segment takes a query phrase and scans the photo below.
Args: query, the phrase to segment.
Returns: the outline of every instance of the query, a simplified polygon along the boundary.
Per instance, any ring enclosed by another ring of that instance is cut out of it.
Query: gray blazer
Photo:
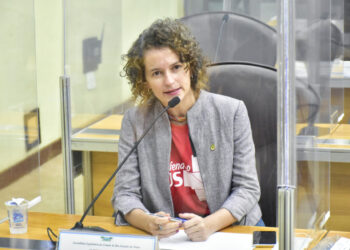
[[[255,163],[255,150],[252,137],[250,124],[246,108],[243,102],[232,98],[207,92],[202,90],[199,97],[187,114],[188,123],[190,134],[197,156],[210,213],[214,212],[221,208],[227,209],[243,225],[255,225],[261,217],[261,211],[258,203],[260,196],[260,190]],[[167,114],[163,114],[139,145],[136,151],[132,154],[116,177],[112,202],[116,215],[116,224],[121,225],[127,224],[123,215],[136,208],[149,212],[164,211],[174,216],[173,204],[169,184],[169,169],[171,145],[171,131],[170,124]],[[127,111],[124,116],[119,145],[119,163],[125,157],[135,142],[163,108],[158,100],[152,105],[145,107],[136,107]],[[215,149],[211,147],[214,143]]]

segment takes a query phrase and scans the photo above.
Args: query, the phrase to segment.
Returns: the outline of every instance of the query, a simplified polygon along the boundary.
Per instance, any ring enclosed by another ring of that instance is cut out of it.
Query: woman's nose
[[[173,74],[170,72],[166,72],[165,77],[165,83],[169,85],[173,84],[175,82],[175,78]]]

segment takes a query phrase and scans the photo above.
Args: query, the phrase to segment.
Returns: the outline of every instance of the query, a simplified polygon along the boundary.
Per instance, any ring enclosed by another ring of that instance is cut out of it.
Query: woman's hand
[[[207,240],[209,236],[215,232],[233,224],[237,220],[226,208],[222,208],[211,214],[203,218],[192,213],[180,213],[179,216],[181,218],[188,220],[182,224],[187,235],[192,241],[203,241]]]
[[[179,217],[188,220],[182,224],[183,227],[185,232],[190,239],[190,240],[195,241],[205,241],[214,231],[212,231],[206,223],[206,219],[192,213],[183,213],[179,214]]]
[[[159,239],[160,238],[166,238],[171,236],[177,233],[182,223],[170,221],[170,215],[164,212],[159,212],[155,214],[157,215],[148,215],[149,217],[147,228],[149,229],[148,231],[153,235],[157,235]]]

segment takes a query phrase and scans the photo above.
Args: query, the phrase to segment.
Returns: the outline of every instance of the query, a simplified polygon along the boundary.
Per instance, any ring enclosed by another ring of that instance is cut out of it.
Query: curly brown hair
[[[196,98],[197,98],[201,89],[206,88],[207,76],[206,67],[209,63],[208,59],[204,57],[198,43],[187,27],[178,20],[167,18],[157,20],[148,28],[143,31],[132,45],[127,54],[123,55],[122,59],[126,61],[124,68],[124,74],[127,78],[132,87],[131,89],[134,99],[139,101],[141,105],[154,98],[155,98],[153,94],[149,89],[145,83],[145,71],[144,58],[143,58],[145,51],[155,48],[163,48],[167,47],[173,50],[178,55],[180,62],[185,63],[190,70],[191,76],[191,87],[193,90]]]

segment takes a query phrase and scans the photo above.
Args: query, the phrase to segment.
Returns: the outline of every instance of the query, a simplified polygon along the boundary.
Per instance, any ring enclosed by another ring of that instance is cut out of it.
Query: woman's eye
[[[152,74],[152,76],[159,76],[160,75],[160,71],[154,71]]]
[[[181,64],[178,64],[174,66],[174,69],[177,70],[183,67],[182,66]]]

